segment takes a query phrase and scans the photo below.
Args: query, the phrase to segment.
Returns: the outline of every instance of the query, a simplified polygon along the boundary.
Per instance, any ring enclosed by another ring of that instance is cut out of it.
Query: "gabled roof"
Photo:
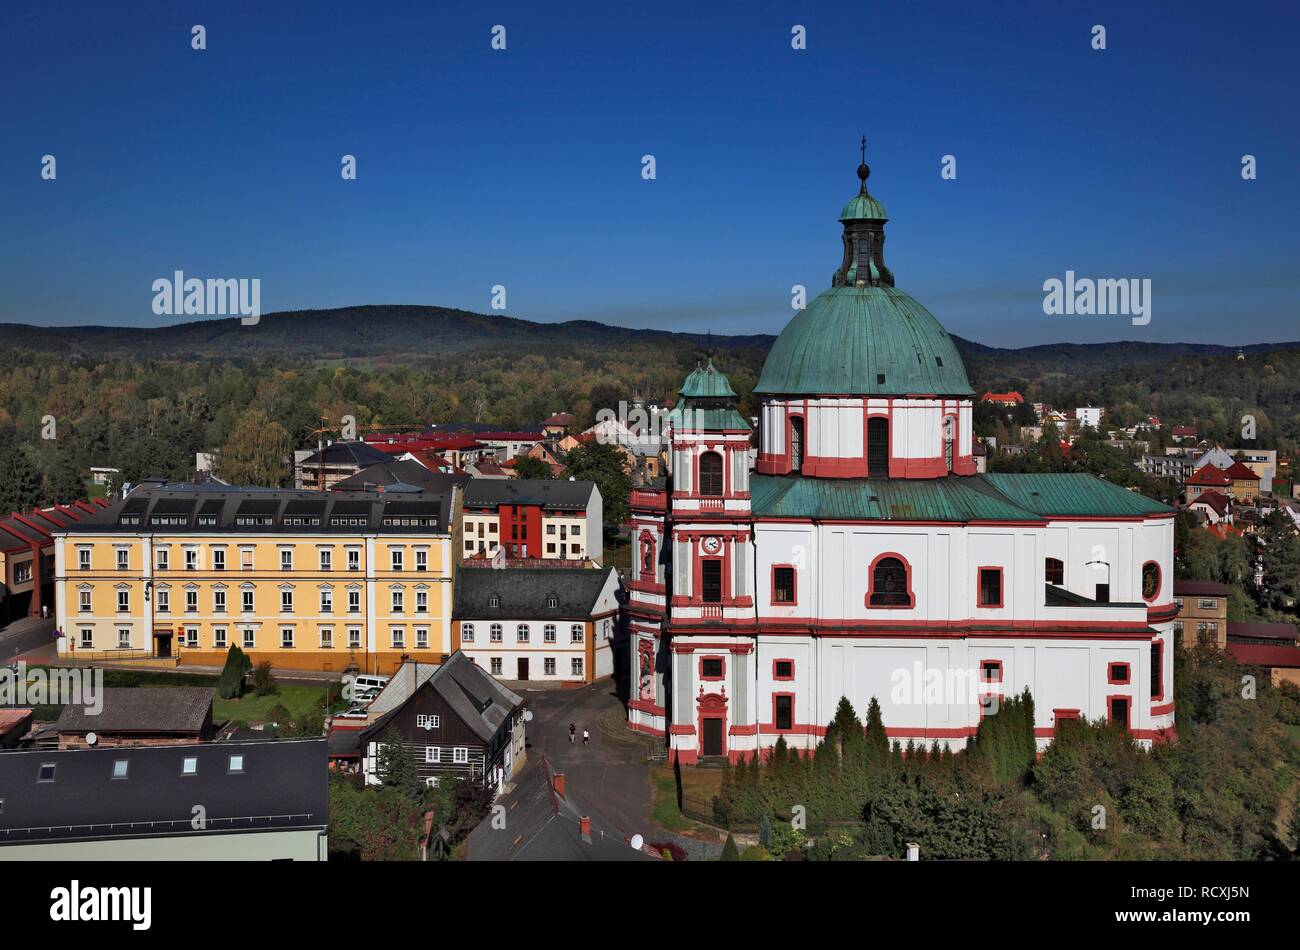
[[[618,576],[615,568],[548,568],[476,568],[459,571],[455,585],[453,615],[456,620],[490,620],[495,618],[517,620],[589,620],[610,579]],[[556,598],[556,607],[548,607],[550,597]]]
[[[482,742],[489,743],[515,710],[524,704],[523,698],[485,672],[459,649],[439,665],[433,666],[430,674],[422,677],[417,672],[403,681],[413,687],[403,700],[396,703],[362,731],[360,742],[362,746],[383,731],[403,706],[422,690],[433,689]],[[425,668],[431,664],[419,664]]]
[[[169,733],[198,734],[210,720],[213,694],[210,687],[108,687],[101,690],[102,710],[92,716],[86,706],[72,703],[65,705],[54,728],[58,733]]]
[[[1227,637],[1230,643],[1234,638],[1265,639],[1294,644],[1300,634],[1295,624],[1287,623],[1261,623],[1239,622],[1234,621],[1227,624]]]
[[[1224,471],[1212,465],[1207,464],[1196,471],[1186,479],[1186,484],[1198,486],[1230,486],[1233,480]]]
[[[1174,596],[1216,596],[1223,597],[1230,595],[1230,589],[1222,583],[1210,581],[1190,580],[1176,580],[1174,584]]]
[[[1230,478],[1236,480],[1251,480],[1260,481],[1260,476],[1240,461],[1234,461],[1232,465],[1225,470],[1224,474]]]
[[[1272,668],[1295,669],[1300,667],[1300,648],[1293,646],[1274,646],[1228,642],[1225,647],[1238,663],[1245,665]]]
[[[458,475],[435,472],[415,460],[390,460],[368,466],[332,486],[331,491],[375,490],[378,486],[388,489],[398,485],[414,487],[422,491],[437,493],[448,492],[454,487],[463,487],[471,478],[467,475]]]
[[[1204,504],[1213,509],[1217,514],[1222,515],[1228,511],[1231,505],[1231,500],[1220,492],[1212,490],[1208,490],[1201,493],[1190,503],[1191,505]]]
[[[140,838],[327,827],[327,741],[323,738],[253,742],[220,742],[99,749],[16,751],[0,754],[0,785],[5,805],[0,812],[0,846],[40,841]],[[201,802],[207,819],[202,829],[194,829],[193,805]],[[116,761],[127,761],[127,778],[112,778]],[[52,780],[39,782],[43,765],[54,765]],[[183,774],[183,761],[196,759],[194,774]],[[231,771],[231,755],[242,757],[240,771]]]
[[[507,817],[505,828],[488,816],[470,834],[466,842],[466,859],[473,861],[625,861],[656,860],[651,855],[631,847],[627,837],[613,823],[591,809],[577,794],[572,784],[566,786],[564,797],[556,793],[554,772],[545,756],[530,759],[516,779],[515,787],[498,800]],[[580,822],[585,817],[590,821],[590,835],[582,836]]]

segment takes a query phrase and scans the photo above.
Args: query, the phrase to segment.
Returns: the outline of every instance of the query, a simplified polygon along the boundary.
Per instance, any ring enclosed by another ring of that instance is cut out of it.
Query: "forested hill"
[[[147,356],[166,358],[258,359],[270,356],[286,360],[379,359],[387,363],[416,362],[469,351],[516,347],[521,353],[531,348],[616,347],[621,344],[649,343],[672,348],[767,351],[775,337],[769,334],[734,336],[681,333],[613,326],[591,321],[540,323],[507,316],[428,306],[400,305],[370,305],[323,310],[286,311],[263,315],[255,326],[242,326],[238,319],[200,319],[152,328],[103,326],[39,327],[21,324],[0,324],[0,347],[63,353],[75,357]],[[1055,375],[1068,376],[1190,356],[1235,356],[1238,348],[1210,344],[1118,342],[1095,344],[1050,344],[1017,349],[992,347],[958,337],[956,341],[974,381],[989,376],[1030,381]],[[1300,348],[1298,342],[1245,346],[1245,353]]]

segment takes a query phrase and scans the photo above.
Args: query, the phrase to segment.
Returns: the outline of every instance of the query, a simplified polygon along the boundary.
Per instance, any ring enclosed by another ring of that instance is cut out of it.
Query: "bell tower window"
[[[946,472],[951,474],[953,470],[953,457],[955,424],[953,418],[950,416],[944,418],[943,427],[943,444],[945,467]]]
[[[868,477],[881,478],[888,477],[889,441],[889,419],[880,416],[876,416],[869,419],[867,429],[867,445]]]
[[[699,467],[700,475],[700,494],[707,496],[721,496],[723,492],[723,465],[721,455],[716,452],[704,452],[700,457]]]
[[[705,560],[702,564],[702,600],[707,603],[720,603],[722,599],[722,560]]]
[[[804,455],[804,419],[794,416],[790,421],[790,462],[791,472],[801,475]]]

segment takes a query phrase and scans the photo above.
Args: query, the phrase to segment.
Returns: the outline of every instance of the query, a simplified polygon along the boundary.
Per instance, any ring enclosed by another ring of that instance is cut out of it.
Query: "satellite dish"
[[[532,710],[525,710],[523,717],[525,722],[529,722],[533,721],[534,716]]]
[[[90,746],[94,746],[97,742],[97,735],[93,731],[87,733],[85,737],[86,744]]]
[[[630,840],[630,844],[633,849],[641,850],[644,844],[644,840],[642,834],[634,834]]]

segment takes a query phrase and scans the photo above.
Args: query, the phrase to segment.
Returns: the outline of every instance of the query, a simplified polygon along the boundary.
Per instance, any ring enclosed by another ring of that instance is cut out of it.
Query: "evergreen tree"
[[[218,680],[218,694],[221,698],[228,699],[239,698],[243,692],[245,677],[252,667],[251,662],[245,653],[237,646],[232,644],[229,648],[225,664]]]
[[[42,480],[39,472],[31,462],[25,449],[20,445],[14,444],[0,454],[0,513],[21,512],[30,510],[40,504],[42,493]]]
[[[883,763],[889,755],[889,742],[885,729],[880,705],[877,699],[873,696],[869,702],[865,732],[865,738],[870,758],[875,763]]]
[[[728,833],[721,856],[719,861],[740,861],[740,854],[738,848],[732,835]]]
[[[384,785],[401,790],[406,796],[414,801],[418,801],[423,797],[424,789],[413,754],[406,747],[395,726],[389,725],[380,736],[378,747],[377,774]]]

